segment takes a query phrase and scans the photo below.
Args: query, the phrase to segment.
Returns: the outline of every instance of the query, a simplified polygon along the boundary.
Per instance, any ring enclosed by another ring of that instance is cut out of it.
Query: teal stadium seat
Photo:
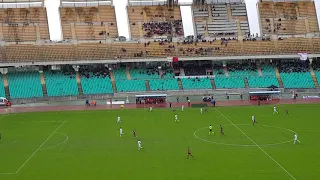
[[[234,88],[245,88],[245,86],[244,79],[241,77],[224,77],[218,78],[220,77],[216,77],[214,78],[215,84],[217,89]]]
[[[225,74],[224,70],[222,69],[214,69],[213,72],[215,77],[226,77]]]
[[[130,75],[131,79],[155,79],[159,78],[159,76],[157,72],[150,73],[152,72],[146,73],[149,71],[146,69],[130,69]]]
[[[9,90],[11,99],[12,98],[34,98],[39,97],[39,98],[43,97],[42,85],[41,84],[40,75],[38,71],[27,71],[25,72],[8,72],[7,76],[8,80]]]
[[[164,75],[163,74],[163,79],[170,79],[175,77],[174,73],[171,71],[166,71]]]
[[[280,73],[281,78],[283,82],[285,88],[315,88],[314,81],[313,83],[312,77],[310,73],[311,72],[292,72],[290,73]]]
[[[269,65],[262,65],[260,66],[261,70],[263,76],[276,76],[275,68],[273,66]]]
[[[142,91],[146,91],[145,81],[143,80],[117,80],[116,83],[117,91],[120,92],[127,92]]]
[[[125,68],[119,68],[121,69],[116,69],[112,72],[114,72],[114,76],[115,80],[120,80],[121,79],[126,80],[127,79],[126,70]]]
[[[179,86],[177,80],[178,79],[154,79],[149,81],[150,89],[152,91],[162,90],[163,87],[163,90],[179,90]]]
[[[229,75],[229,76],[238,77],[245,77],[254,76],[258,76],[258,72],[257,70],[253,71],[249,70],[236,70],[232,71],[228,71]]]
[[[2,97],[6,97],[5,92],[3,80],[3,76],[0,72],[0,96]]]
[[[64,73],[60,71],[45,71],[44,73],[46,84],[47,92],[48,96],[68,96],[79,95],[78,88],[75,75],[64,75]]]
[[[314,71],[319,85],[320,85],[320,71],[316,70]]]
[[[209,78],[200,78],[200,82],[198,79],[192,78],[188,79],[190,78],[182,78],[181,80],[183,87],[183,89],[187,90],[196,89],[212,89],[212,86]]]
[[[278,87],[279,87],[279,84],[277,78],[274,76],[259,76],[255,77],[248,77],[247,80],[248,78],[249,87],[252,88],[266,88],[272,85],[274,85]]]
[[[81,83],[82,89],[84,94],[88,95],[89,94],[104,94],[113,93],[113,90],[111,81],[109,77],[96,76],[91,72],[89,73],[90,77],[90,78],[85,77],[87,76],[81,76]]]

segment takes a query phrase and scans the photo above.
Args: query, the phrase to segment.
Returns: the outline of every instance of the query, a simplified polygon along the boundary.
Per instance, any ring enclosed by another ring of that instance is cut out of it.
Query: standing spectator
[[[177,102],[179,102],[179,97],[176,98]]]

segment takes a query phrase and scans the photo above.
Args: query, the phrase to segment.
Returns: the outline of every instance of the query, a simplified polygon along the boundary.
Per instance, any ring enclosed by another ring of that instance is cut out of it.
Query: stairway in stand
[[[275,70],[278,81],[280,88],[284,88],[284,86],[280,75],[279,71],[277,67],[275,67]]]
[[[213,78],[210,78],[211,84],[213,89],[216,89],[216,86]]]
[[[3,79],[4,83],[5,93],[7,99],[10,99],[10,93],[8,85],[7,75],[5,74],[3,74]]]
[[[117,93],[117,90],[115,81],[114,74],[112,70],[110,70],[110,77],[113,89],[113,92],[116,93]]]
[[[183,86],[181,81],[182,80],[178,79],[179,90],[183,90]]]
[[[310,71],[314,84],[316,88],[319,88],[319,85],[318,80],[314,71],[312,67],[310,67]]]
[[[43,94],[43,97],[48,97],[46,86],[45,79],[43,73],[43,71],[39,71],[41,82]]]
[[[76,78],[78,89],[79,95],[83,95],[83,89],[82,88],[80,76],[78,70],[76,73]]]
[[[149,81],[147,80],[145,81],[146,91],[148,92],[152,91],[150,89]]]
[[[244,78],[245,88],[249,88],[249,86],[248,79],[246,78]]]

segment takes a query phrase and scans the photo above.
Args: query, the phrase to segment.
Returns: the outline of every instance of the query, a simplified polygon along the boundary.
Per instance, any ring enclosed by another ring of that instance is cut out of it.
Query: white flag
[[[299,57],[300,55],[300,60],[304,61],[307,60],[308,56],[308,54],[306,53],[298,53]]]

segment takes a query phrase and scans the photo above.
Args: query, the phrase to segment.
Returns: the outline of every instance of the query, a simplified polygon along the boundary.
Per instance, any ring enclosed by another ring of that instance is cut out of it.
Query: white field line
[[[56,134],[60,134],[64,136],[65,136],[65,140],[64,141],[54,145],[47,147],[39,149],[39,150],[43,150],[51,148],[56,147],[60,145],[66,143],[64,142],[68,141],[69,138],[66,134],[62,133],[56,132]]]
[[[55,133],[65,122],[64,120],[52,133],[43,143],[39,146],[27,160],[23,163],[15,173],[16,174],[21,170],[34,155],[38,152],[41,148]]]
[[[243,131],[235,124],[228,118],[216,108],[214,109],[228,121],[243,134],[254,144],[265,154],[273,161],[284,171],[293,179],[296,180],[296,178],[290,173],[281,165],[273,158],[263,149],[252,139]]]

